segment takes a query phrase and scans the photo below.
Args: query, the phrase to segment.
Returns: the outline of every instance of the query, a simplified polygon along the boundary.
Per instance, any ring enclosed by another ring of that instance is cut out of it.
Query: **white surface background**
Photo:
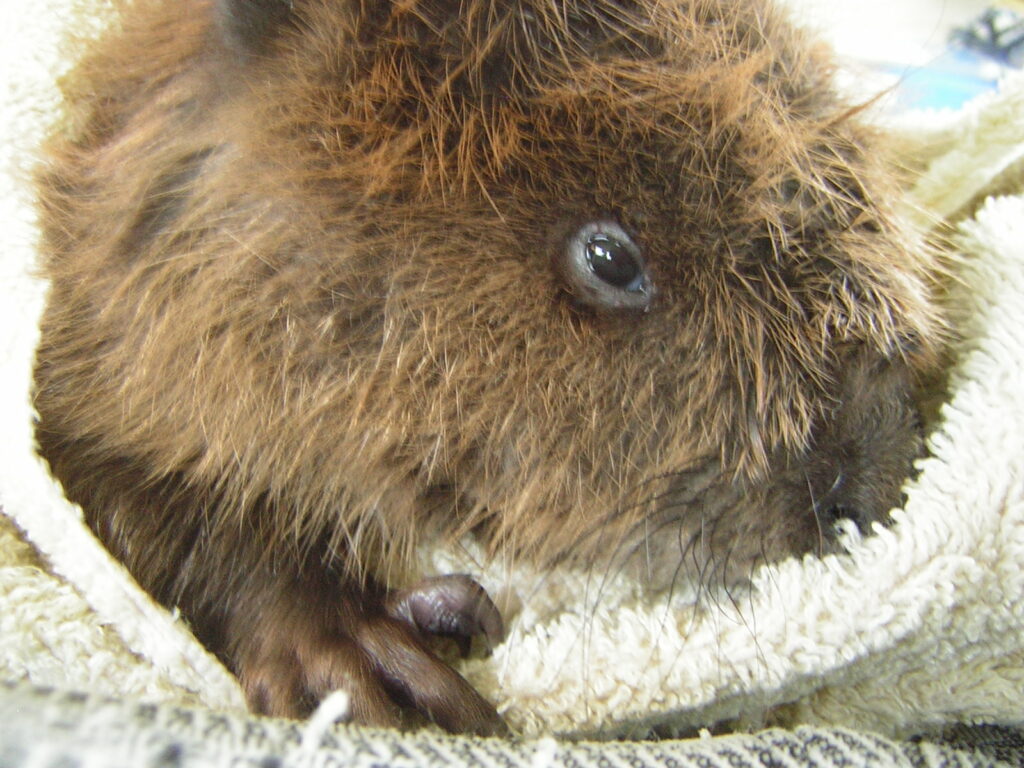
[[[873,62],[899,62],[923,66],[943,51],[950,30],[972,19],[992,5],[1019,6],[1024,3],[1003,3],[985,0],[787,0],[800,10],[797,17],[820,30],[830,39],[841,54]]]

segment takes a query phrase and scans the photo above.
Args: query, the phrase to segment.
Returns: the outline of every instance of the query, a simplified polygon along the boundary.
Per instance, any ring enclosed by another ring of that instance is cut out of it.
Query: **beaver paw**
[[[381,601],[353,588],[343,588],[340,601],[336,591],[330,604],[311,598],[308,591],[273,601],[263,610],[259,627],[235,644],[236,670],[252,709],[261,714],[296,718],[307,716],[321,699],[336,689],[350,694],[350,720],[365,725],[396,726],[408,723],[409,710],[451,732],[491,735],[505,734],[508,730],[492,705],[482,698],[465,680],[429,650],[426,635],[452,637],[461,648],[467,648],[474,635],[483,635],[489,645],[501,639],[501,616],[482,587],[468,577],[457,575],[427,579],[412,588],[387,593]]]

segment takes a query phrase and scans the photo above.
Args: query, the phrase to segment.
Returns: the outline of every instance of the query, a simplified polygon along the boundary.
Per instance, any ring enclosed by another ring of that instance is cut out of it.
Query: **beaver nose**
[[[837,375],[835,406],[816,427],[802,466],[805,487],[819,531],[827,536],[841,531],[844,521],[851,520],[862,534],[870,534],[874,523],[891,524],[890,511],[905,504],[903,484],[915,474],[914,463],[924,452],[924,434],[919,410],[913,396],[913,372],[906,361],[875,358],[868,350],[860,349],[846,359]]]
[[[889,511],[903,503],[904,496],[896,487],[879,488],[868,479],[855,477],[841,471],[825,493],[812,499],[814,515],[824,530],[836,531],[838,525],[845,520],[852,521],[863,535],[869,533],[874,522],[889,523]]]

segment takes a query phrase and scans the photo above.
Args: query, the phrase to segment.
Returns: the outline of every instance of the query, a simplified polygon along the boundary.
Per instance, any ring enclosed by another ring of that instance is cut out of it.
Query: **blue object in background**
[[[996,89],[1000,68],[989,59],[971,51],[961,49],[948,51],[925,67],[914,67],[887,65],[880,67],[884,73],[897,79],[896,94],[899,107],[907,109],[934,108],[957,109],[975,96]]]
[[[988,9],[971,22],[951,32],[946,51],[927,65],[921,67],[897,64],[876,64],[874,68],[895,82],[896,109],[942,108],[957,109],[976,96],[995,89],[1001,74],[1024,65],[1024,19],[1012,11],[1004,9]]]

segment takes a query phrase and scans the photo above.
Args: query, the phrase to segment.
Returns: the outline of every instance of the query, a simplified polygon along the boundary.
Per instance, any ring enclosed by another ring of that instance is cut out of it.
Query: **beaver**
[[[909,247],[892,211],[891,186],[874,131],[832,88],[830,57],[767,0],[137,0],[117,4],[116,19],[63,81],[66,117],[47,143],[38,175],[43,271],[51,284],[34,373],[39,450],[97,535],[157,600],[180,609],[202,641],[237,674],[255,712],[301,717],[333,688],[349,690],[356,722],[395,725],[411,711],[451,731],[502,733],[496,710],[430,650],[430,635],[501,637],[500,615],[476,581],[455,573],[417,582],[416,548],[473,536],[491,556],[601,568],[642,548],[648,573],[688,573],[705,584],[737,585],[761,562],[841,549],[841,531],[885,522],[923,445],[914,384],[934,363],[939,322],[931,295],[928,258]]]

